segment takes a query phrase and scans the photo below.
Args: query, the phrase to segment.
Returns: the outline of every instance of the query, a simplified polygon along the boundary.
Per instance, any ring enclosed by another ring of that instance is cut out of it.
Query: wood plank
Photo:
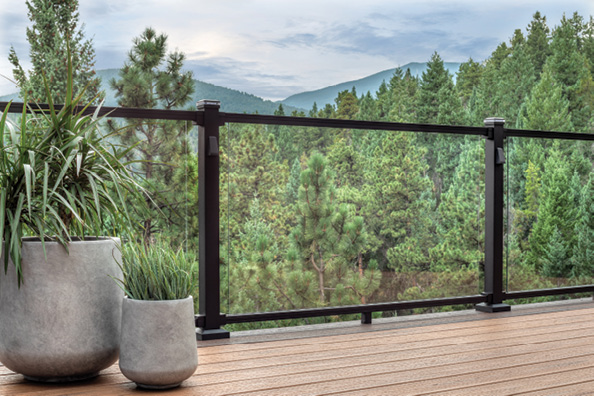
[[[562,384],[558,386],[550,387],[542,390],[518,393],[515,395],[522,396],[566,396],[570,395],[575,396],[581,396],[592,395],[594,391],[594,379],[588,380],[582,380],[572,384]]]
[[[218,345],[198,344],[199,366],[195,374],[179,388],[168,392],[173,395],[220,395],[235,394],[258,395],[305,395],[312,394],[383,395],[429,394],[500,395],[510,394],[545,395],[579,395],[594,389],[594,345],[591,341],[594,334],[594,308],[585,304],[585,308],[521,316],[478,314],[481,319],[421,326],[395,324],[393,329],[370,331],[370,327],[362,326],[362,333],[304,337],[268,342],[253,342]],[[0,364],[0,395],[125,395],[138,394],[135,386],[120,373],[116,363],[96,379],[72,384],[38,384],[26,381]]]
[[[588,309],[557,312],[546,314],[535,314],[524,317],[520,321],[515,317],[489,318],[486,313],[484,320],[453,323],[431,326],[399,328],[358,334],[357,340],[374,340],[378,338],[383,338],[387,334],[402,336],[409,334],[439,333],[445,331],[457,329],[483,329],[490,332],[494,326],[511,325],[507,328],[524,327],[536,327],[544,325],[555,325],[564,323],[583,322],[588,321],[587,315],[594,315],[594,308]],[[327,336],[321,337],[257,343],[263,349],[283,348],[288,346],[312,344],[316,345],[337,342],[348,342],[352,341],[352,334],[347,335]],[[254,344],[231,344],[227,345],[207,346],[208,342],[198,344],[201,355],[206,356],[210,354],[233,353],[243,350],[255,350]]]

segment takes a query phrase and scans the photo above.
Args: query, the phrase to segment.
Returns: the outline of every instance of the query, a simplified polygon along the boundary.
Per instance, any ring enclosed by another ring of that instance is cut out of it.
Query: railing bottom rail
[[[444,298],[381,303],[360,305],[340,306],[281,311],[254,313],[221,315],[221,320],[226,324],[242,323],[304,318],[353,314],[363,314],[362,322],[367,324],[371,323],[371,313],[377,312],[421,308],[455,305],[472,304],[476,304],[486,302],[487,298],[484,294],[467,296]],[[198,315],[196,318],[196,326],[199,328],[204,321],[204,316]]]

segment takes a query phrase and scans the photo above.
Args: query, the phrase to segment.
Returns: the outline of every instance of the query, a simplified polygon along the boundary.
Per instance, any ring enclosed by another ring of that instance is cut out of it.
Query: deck
[[[234,333],[230,340],[199,342],[199,367],[194,375],[179,388],[166,392],[172,395],[423,395],[594,395],[594,304],[590,298],[576,301],[512,307],[512,312],[489,314],[472,311],[375,320],[373,325],[346,323],[278,330]],[[93,380],[65,385],[43,385],[29,382],[0,365],[0,395],[129,395],[151,393],[139,390],[120,373],[116,364]]]

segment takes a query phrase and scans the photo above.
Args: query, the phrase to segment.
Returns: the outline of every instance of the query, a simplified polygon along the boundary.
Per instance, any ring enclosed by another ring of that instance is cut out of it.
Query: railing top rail
[[[279,116],[252,114],[224,113],[220,113],[221,119],[225,123],[263,124],[274,125],[317,127],[349,129],[370,130],[404,131],[411,132],[445,133],[454,134],[487,136],[488,129],[484,127],[457,126],[407,123],[353,120],[331,119],[307,117]]]
[[[220,125],[227,123],[258,124],[329,128],[417,132],[488,136],[489,128],[482,127],[390,122],[378,121],[348,120],[305,117],[231,113],[219,112]],[[202,126],[204,116],[203,111],[130,108],[101,106],[98,115],[116,118],[131,118],[161,120],[178,120],[193,121]],[[504,128],[505,137],[514,137],[575,140],[594,141],[594,134],[569,132],[514,129]],[[24,104],[19,102],[11,102],[8,113],[22,113]],[[45,104],[31,104],[31,110],[48,110],[49,106]],[[88,107],[84,113],[92,114],[96,111],[97,107]],[[0,102],[0,111],[4,111],[10,102]],[[55,105],[55,109],[61,109],[63,105]],[[76,107],[75,111],[82,110],[82,107]]]
[[[203,113],[192,110],[175,110],[153,109],[132,108],[114,107],[102,106],[99,111],[99,116],[107,116],[117,118],[135,118],[144,119],[167,120],[178,120],[195,121],[202,124]],[[8,111],[10,113],[22,113],[23,109],[24,103],[12,102]],[[41,110],[41,111],[50,109],[48,104],[33,104],[29,107],[34,111]],[[97,107],[88,107],[83,114],[92,114],[96,111]],[[4,111],[10,102],[0,102],[0,111]],[[62,109],[63,105],[55,105],[56,110]],[[74,111],[80,111],[84,107],[78,106]],[[31,112],[28,108],[27,113]]]
[[[536,138],[554,139],[575,140],[581,140],[590,141],[594,140],[594,134],[586,133],[567,132],[551,131],[532,130],[514,129],[507,129],[506,127],[505,132],[506,137],[513,137]]]

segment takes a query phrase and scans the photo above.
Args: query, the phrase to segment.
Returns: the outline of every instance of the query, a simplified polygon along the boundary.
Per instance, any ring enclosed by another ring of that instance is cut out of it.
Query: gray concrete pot
[[[121,271],[116,261],[122,256],[116,245],[117,239],[95,238],[69,243],[70,255],[58,242],[46,242],[47,261],[45,258],[41,243],[38,239],[24,237],[22,247],[22,265],[24,282],[19,289],[13,264],[9,263],[7,275],[0,269],[0,363],[31,380],[56,382],[78,380],[93,377],[118,359],[121,312],[122,291],[110,276],[121,278]]]
[[[149,301],[124,298],[122,314],[122,324],[119,367],[123,375],[134,382],[140,387],[152,389],[166,389],[178,386],[195,372],[198,362],[194,318],[193,300],[191,296],[185,299],[177,300]]]

